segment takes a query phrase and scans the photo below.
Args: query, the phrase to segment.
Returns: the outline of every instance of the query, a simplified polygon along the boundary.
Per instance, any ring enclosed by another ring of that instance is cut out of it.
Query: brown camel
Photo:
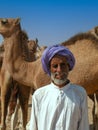
[[[35,54],[38,48],[39,50],[40,48],[38,44],[38,39],[35,40],[28,40],[27,44],[29,52],[29,61],[33,61],[36,60],[36,55]],[[27,56],[27,60],[28,62],[28,58]]]
[[[39,59],[33,62],[28,62],[23,59],[22,54],[22,44],[25,44],[25,40],[23,43],[22,40],[21,41],[22,37],[21,38],[22,31],[20,25],[20,20],[18,19],[0,19],[0,34],[4,37],[5,55],[4,62],[6,63],[6,67],[7,69],[15,80],[23,84],[34,88],[35,89],[36,89],[47,84],[51,82],[50,79],[50,77],[44,72],[43,71],[41,64],[41,59]],[[98,41],[96,37],[93,34],[89,33],[82,33],[73,37],[67,41],[66,41],[61,44],[69,48],[73,53],[76,59],[76,64],[72,72],[70,72],[69,77],[69,78],[72,82],[83,86],[86,90],[88,94],[94,94],[98,89],[98,62],[95,61],[98,61]],[[5,24],[4,22],[5,20]]]
[[[62,43],[62,45],[66,46],[71,49],[71,50],[75,55],[77,63],[79,63],[79,59],[82,64],[80,64],[84,66],[80,68],[82,69],[80,70],[76,68],[75,69],[77,70],[73,70],[77,73],[79,72],[81,75],[82,78],[82,74],[84,74],[83,78],[78,80],[82,80],[81,81],[77,81],[78,76],[77,78],[76,76],[76,79],[71,76],[72,77],[72,81],[75,83],[82,85],[87,91],[88,95],[92,100],[94,103],[92,112],[93,118],[94,126],[94,130],[97,130],[98,129],[98,125],[94,125],[96,124],[98,124],[98,88],[97,90],[98,80],[98,62],[97,64],[98,56],[98,52],[97,54],[98,46],[98,26],[89,31],[85,33],[81,33],[74,36],[68,40]],[[96,110],[95,105],[95,97],[96,96],[96,99],[97,103],[96,108],[97,106],[97,111],[94,110]],[[85,70],[85,75],[83,70],[83,73],[82,72],[83,67],[85,69],[87,68],[87,71]],[[78,47],[79,49],[79,53],[77,52],[76,54],[76,48],[78,52]],[[84,59],[84,64],[83,61],[83,57]],[[94,93],[96,95],[94,97]],[[91,69],[89,72],[90,67]],[[80,45],[80,47],[77,46]],[[78,67],[78,66],[79,65],[75,66]],[[73,47],[71,46],[74,45]],[[87,73],[90,72],[89,74]],[[87,57],[86,55],[87,53]],[[93,64],[93,68],[92,66]]]
[[[25,128],[27,121],[27,115],[28,111],[27,106],[28,108],[28,102],[30,90],[30,88],[29,88],[24,85],[22,85],[13,80],[13,79],[8,72],[4,67],[4,64],[1,63],[0,66],[1,64],[0,69],[1,69],[0,72],[0,81],[1,97],[1,115],[0,113],[1,117],[1,128],[0,128],[1,130],[5,130],[6,128],[5,119],[6,121],[7,112],[8,104],[10,103],[11,106],[9,108],[11,107],[10,112],[12,113],[10,113],[11,115],[14,111],[14,109],[16,105],[17,95],[19,98],[20,104],[22,109],[23,121],[23,125]],[[15,93],[12,97],[11,95],[11,91],[13,94],[13,90],[16,86],[16,95]],[[1,62],[3,62],[3,57],[0,57]],[[17,86],[18,88],[18,96],[17,93]],[[11,100],[10,98],[11,96]],[[12,128],[11,130],[13,130]]]
[[[24,85],[17,83],[19,82],[14,81],[10,74],[9,73],[6,69],[5,63],[3,61],[4,57],[2,53],[0,53],[0,78],[1,84],[0,82],[1,90],[1,101],[2,99],[1,106],[2,115],[1,118],[1,130],[5,130],[6,128],[5,120],[6,120],[8,104],[9,104],[9,100],[11,100],[10,103],[11,108],[10,112],[12,113],[10,113],[11,115],[14,111],[16,104],[17,100],[16,102],[17,95],[19,98],[20,104],[22,110],[23,122],[23,129],[25,130],[26,128],[27,120],[28,106],[28,102],[30,91],[30,87],[28,87]],[[28,58],[30,61],[33,61],[35,56],[33,50],[36,51],[33,49],[37,49],[36,41],[32,40],[32,42],[30,39],[30,44],[32,45],[33,43],[33,46],[30,46],[29,49],[29,51],[32,47],[32,53],[30,50],[30,54],[32,54],[32,57],[30,58],[31,55],[28,54],[29,57]],[[11,127],[11,130],[14,130],[15,123],[14,121]],[[27,60],[27,57],[24,52],[23,54],[23,58],[26,60]],[[1,50],[4,54],[4,47],[2,47],[4,46],[0,47],[0,52]],[[27,48],[26,47],[26,44],[25,47],[22,46],[22,48]],[[17,87],[18,88],[18,96],[17,94]],[[29,40],[27,43],[28,47],[29,42]],[[27,53],[27,49],[25,49],[25,50]],[[22,34],[26,35],[25,33]],[[35,44],[36,46],[36,47],[34,46]],[[12,95],[11,93],[12,90]],[[13,91],[14,89],[14,93]],[[15,122],[15,119],[14,120]]]

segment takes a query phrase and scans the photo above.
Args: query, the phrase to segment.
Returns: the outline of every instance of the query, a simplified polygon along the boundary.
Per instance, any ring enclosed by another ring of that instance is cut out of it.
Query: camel
[[[27,56],[27,62],[28,60],[30,61],[28,62],[33,61],[37,59],[36,55],[36,51],[39,50],[40,50],[40,46],[38,44],[38,39],[37,38],[34,40],[28,40],[27,43],[27,47],[29,51],[29,60]]]
[[[0,85],[1,87],[1,101],[2,99],[1,107],[2,111],[1,115],[2,113],[1,124],[1,130],[5,130],[6,128],[5,120],[7,115],[7,110],[10,98],[11,92],[12,91],[13,91],[14,87],[14,86],[18,88],[18,95],[17,95],[14,94],[13,97],[10,102],[12,103],[10,103],[11,105],[11,110],[12,108],[13,106],[13,110],[12,112],[10,111],[11,113],[10,114],[11,116],[14,111],[16,104],[17,101],[16,101],[17,96],[19,97],[20,105],[22,109],[23,123],[23,127],[24,127],[23,129],[25,130],[27,122],[27,118],[28,102],[30,90],[30,88],[25,86],[26,85],[19,84],[18,82],[14,81],[10,74],[7,71],[5,66],[3,62],[3,59],[4,57],[2,53],[0,53],[0,70],[1,68],[0,73],[0,81],[2,81]],[[32,53],[32,56],[31,58],[29,54],[29,61],[33,61],[35,56],[33,50],[35,51],[37,49],[37,45],[36,41],[32,40],[28,40],[27,45],[30,47],[28,48],[30,52],[31,55]],[[11,124],[11,130],[15,130],[14,129],[16,122],[16,117],[14,117],[13,122]],[[1,50],[4,54],[4,48],[3,43],[1,48],[0,46],[0,52]],[[25,56],[25,52],[23,55],[26,60],[27,58],[27,56]],[[30,46],[29,45],[29,41],[31,45],[33,44],[33,46]],[[32,51],[31,53],[30,49],[32,49]],[[13,93],[15,93],[17,94],[17,89],[16,92]],[[35,46],[36,44],[36,48]]]
[[[6,63],[6,67],[8,71],[15,80],[27,86],[29,86],[36,90],[36,89],[50,83],[51,81],[49,76],[43,71],[41,63],[41,58],[38,59],[38,60],[31,62],[26,61],[22,56],[22,44],[25,44],[25,39],[24,41],[20,40],[22,39],[22,31],[20,23],[20,19],[16,18],[17,19],[10,18],[8,19],[0,19],[0,33],[3,37],[4,39],[5,53],[4,62]],[[75,36],[68,40],[60,44],[67,47],[71,50],[74,55],[76,59],[76,64],[73,70],[74,71],[71,71],[68,78],[74,83],[83,86],[86,90],[88,95],[93,94],[98,90],[98,62],[95,61],[98,61],[98,41],[96,37],[91,33],[90,32],[88,33],[83,33],[75,35]],[[5,20],[5,24],[4,22]]]
[[[89,66],[87,67],[92,69],[91,74],[88,75],[91,76],[89,75],[93,76],[94,79],[95,77],[95,80],[91,78],[87,76],[87,72],[85,75],[84,80],[87,84],[86,86],[86,84],[83,83],[83,84],[80,82],[78,82],[76,81],[77,84],[83,85],[83,88],[84,86],[86,90],[88,94],[88,95],[94,103],[92,113],[93,116],[94,130],[97,130],[98,129],[98,125],[94,125],[97,124],[98,124],[98,90],[95,90],[94,86],[95,88],[95,85],[97,89],[98,79],[97,81],[98,77],[98,72],[97,65],[98,67],[97,63],[93,63],[95,62],[96,62],[98,56],[97,52],[98,40],[98,26],[96,26],[96,27],[85,33],[81,33],[74,36],[68,40],[62,43],[62,45],[67,46],[68,48],[72,47],[69,45],[72,44],[70,45],[75,44],[78,42],[83,45],[82,42],[86,43],[87,42],[89,43],[87,44],[92,44],[88,46],[90,46],[90,49],[86,44],[86,48],[83,48],[84,49],[83,51],[85,56],[85,58],[87,53],[89,54],[88,55],[87,57],[90,59],[91,57],[91,60],[92,63],[89,62],[91,61],[86,62],[88,65]],[[73,50],[74,49],[73,47],[72,52],[75,53],[76,60],[78,60],[79,56],[77,55],[76,54]],[[95,52],[93,53],[92,54],[88,53],[89,51],[90,52],[91,49],[92,50]],[[90,80],[90,82],[88,83],[86,82],[88,81],[85,81],[86,79],[86,77]],[[79,50],[79,51],[81,50],[82,52],[82,48],[84,46],[79,45],[82,47]],[[91,68],[91,65],[92,64],[94,66],[94,67],[93,67]],[[87,89],[87,86],[90,88]],[[96,104],[95,101],[95,97],[96,99]],[[78,48],[76,45],[74,46]],[[81,58],[83,61],[83,57]],[[89,86],[90,83],[91,81],[91,86],[90,84]],[[92,48],[96,47],[95,48],[95,49]],[[87,50],[87,51],[86,53],[85,51]],[[95,69],[93,68],[95,67],[96,68]],[[72,80],[74,83],[73,79]],[[83,40],[84,38],[84,42]],[[95,55],[93,54],[95,53]],[[83,54],[81,55],[83,56]],[[94,55],[94,59],[93,57]]]
[[[29,50],[29,58],[27,59],[26,57],[26,60],[30,62],[31,61],[33,61],[39,58],[41,55],[43,51],[43,50],[47,47],[43,46],[42,47],[38,45],[38,39],[34,40],[28,40],[27,45],[27,46]],[[11,130],[14,130],[16,125],[17,121],[21,124],[19,125],[22,126],[22,118],[20,118],[19,122],[18,119],[18,112],[20,108],[20,104],[18,99],[17,102],[17,106],[16,104],[15,110],[12,115],[11,120]],[[31,89],[31,95],[34,91],[34,89]]]
[[[0,113],[1,117],[1,128],[0,128],[1,130],[5,130],[6,129],[6,125],[5,122],[7,114],[7,109],[10,102],[11,106],[11,110],[13,110],[13,111],[9,111],[11,112],[10,115],[14,112],[14,107],[15,107],[16,103],[16,99],[17,101],[16,96],[18,95],[14,95],[15,98],[14,99],[10,99],[11,95],[11,90],[12,92],[15,86],[17,88],[18,86],[18,94],[20,103],[22,110],[23,121],[23,125],[26,125],[27,121],[27,114],[28,108],[27,110],[29,96],[30,90],[30,88],[26,87],[24,86],[26,85],[22,85],[13,80],[13,78],[12,77],[7,74],[9,74],[6,70],[5,68],[4,70],[4,65],[2,64],[3,60],[3,56],[1,54],[0,56],[0,63],[1,61],[0,68],[0,81],[1,97],[1,115]],[[14,128],[11,128],[11,130],[14,130]],[[25,94],[23,91],[25,91],[26,90]],[[4,51],[3,52],[4,54]],[[12,104],[13,103],[15,104]]]

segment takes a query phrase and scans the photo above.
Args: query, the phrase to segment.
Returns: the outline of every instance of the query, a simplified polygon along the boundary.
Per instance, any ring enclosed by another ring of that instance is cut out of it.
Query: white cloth
[[[34,95],[32,97],[32,106],[31,115],[30,126],[30,130],[89,130],[88,115],[87,96],[86,91],[81,87],[70,83],[63,87],[64,88],[59,88],[55,85],[52,83],[35,91]]]

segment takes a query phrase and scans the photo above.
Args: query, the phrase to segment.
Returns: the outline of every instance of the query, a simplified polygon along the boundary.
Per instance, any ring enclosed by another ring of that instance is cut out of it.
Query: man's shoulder
[[[51,85],[48,85],[44,86],[36,90],[33,95],[33,99],[37,101],[39,103],[41,103],[45,96],[46,98],[47,96],[49,91],[48,91],[50,87],[49,86]]]
[[[50,84],[49,84],[45,86],[43,86],[37,89],[34,93],[34,95],[42,95],[46,92],[47,92],[50,86]]]
[[[86,95],[87,94],[85,88],[82,86],[75,84],[71,84],[71,86],[74,90],[74,91],[83,95]]]

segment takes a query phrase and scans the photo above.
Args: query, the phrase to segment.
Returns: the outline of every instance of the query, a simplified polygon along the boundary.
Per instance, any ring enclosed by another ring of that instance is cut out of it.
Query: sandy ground
[[[93,126],[92,115],[92,110],[93,104],[92,100],[89,99],[89,96],[88,98],[88,114],[89,118],[90,130],[93,130]],[[31,96],[30,98],[28,108],[28,122],[30,118],[31,106],[30,108],[31,100]],[[10,126],[11,122],[7,120],[7,130],[11,130]],[[20,122],[18,120],[15,130],[21,130],[23,129],[19,129]],[[18,115],[19,120],[20,118],[19,114],[20,116],[21,114],[21,110],[19,110]]]

